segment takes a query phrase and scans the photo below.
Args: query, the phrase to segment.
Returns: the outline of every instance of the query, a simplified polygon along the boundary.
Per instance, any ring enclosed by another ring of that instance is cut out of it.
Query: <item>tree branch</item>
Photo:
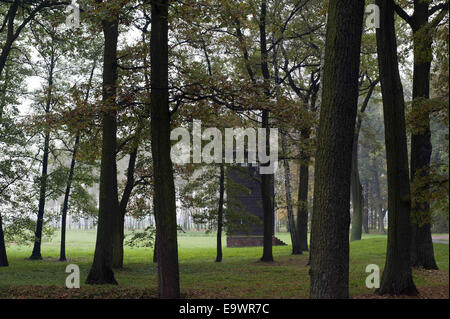
[[[398,15],[413,28],[414,24],[414,20],[412,16],[408,15],[399,5],[394,2],[394,9],[397,14]]]

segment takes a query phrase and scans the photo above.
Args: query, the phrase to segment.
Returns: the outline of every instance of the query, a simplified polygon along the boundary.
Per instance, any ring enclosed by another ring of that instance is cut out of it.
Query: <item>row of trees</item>
[[[82,24],[80,29],[68,29],[64,26],[66,1],[1,1],[1,53],[0,57],[1,103],[0,266],[8,265],[4,237],[22,234],[32,226],[34,246],[31,259],[41,259],[41,245],[49,200],[63,198],[61,213],[61,260],[66,260],[65,241],[67,214],[97,215],[97,239],[93,264],[87,279],[88,284],[117,284],[113,269],[123,267],[124,225],[125,215],[144,216],[154,213],[156,225],[155,260],[158,264],[158,290],[161,298],[178,298],[180,293],[177,242],[177,203],[200,209],[197,217],[217,229],[217,262],[222,260],[222,230],[232,232],[237,220],[243,220],[230,207],[228,192],[241,191],[227,177],[232,164],[211,164],[173,165],[171,161],[171,129],[178,127],[192,128],[192,119],[202,120],[203,126],[264,128],[269,142],[268,128],[277,127],[281,133],[280,170],[275,174],[261,175],[260,181],[264,214],[264,246],[261,261],[272,262],[272,210],[280,208],[286,210],[294,255],[310,250],[311,298],[348,298],[349,240],[359,240],[369,208],[377,215],[379,231],[384,229],[383,218],[388,211],[388,250],[380,293],[414,294],[416,290],[411,275],[411,265],[436,269],[431,238],[431,208],[448,212],[448,143],[433,163],[431,156],[432,126],[441,131],[448,122],[448,64],[441,48],[448,48],[448,1],[414,1],[413,7],[407,2],[376,0],[380,13],[380,28],[375,32],[363,28],[365,1],[267,0],[250,1],[80,0]],[[406,103],[399,66],[407,67],[410,54],[414,56],[411,103]],[[22,89],[30,77],[42,79],[32,98]],[[87,189],[99,181],[98,208]],[[311,196],[312,206],[310,248],[307,239]],[[276,182],[276,202],[272,200],[270,188]],[[410,167],[408,156],[408,131],[411,136]],[[354,210],[350,238],[350,203]],[[117,166],[118,161],[127,162],[122,173]],[[441,66],[436,71],[431,68],[433,59]],[[38,213],[35,222],[30,219],[29,212]]]

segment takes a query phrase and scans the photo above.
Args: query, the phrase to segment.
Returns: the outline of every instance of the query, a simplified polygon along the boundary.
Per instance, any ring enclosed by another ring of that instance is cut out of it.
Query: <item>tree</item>
[[[49,175],[48,173],[51,136],[51,130],[49,126],[44,126],[44,140],[42,160],[41,175],[39,179],[39,200],[36,224],[35,237],[33,249],[30,259],[33,260],[37,260],[42,259],[41,251],[42,233],[47,193],[48,179]],[[49,43],[47,43],[40,38],[42,35],[34,35],[39,48],[39,52],[46,64],[47,78],[47,88],[44,99],[44,112],[46,116],[50,115],[55,102],[53,101],[55,88],[54,77],[58,60],[62,56],[61,52],[58,52],[55,31],[54,29],[49,32]]]
[[[156,220],[156,229],[158,273],[158,289],[159,297],[165,299],[174,299],[180,297],[177,237],[176,208],[172,161],[170,155],[170,119],[168,77],[168,22],[169,18],[168,5],[168,0],[152,0],[151,5],[151,17],[152,21],[150,46],[151,52],[151,131],[153,166],[154,188],[154,204]]]
[[[379,81],[371,81],[369,77],[370,84],[365,98],[362,104],[357,120],[353,143],[352,156],[351,190],[351,195],[353,210],[353,214],[351,232],[351,241],[357,240],[361,240],[364,215],[363,212],[363,206],[364,197],[362,193],[362,188],[359,171],[358,160],[358,148],[359,138],[362,122],[362,116],[366,110],[374,90]]]
[[[103,72],[102,104],[102,150],[100,180],[99,205],[99,209],[96,244],[94,258],[89,274],[86,280],[86,284],[117,284],[112,268],[113,242],[113,235],[114,225],[117,221],[119,212],[118,201],[116,155],[117,141],[116,97],[117,73],[117,52],[118,28],[119,24],[117,14],[113,8],[107,8],[108,5],[114,5],[110,2],[104,2],[106,16],[102,21],[102,26],[104,37]]]
[[[141,169],[146,164],[148,172],[152,170],[150,157],[140,151],[146,147],[145,143],[149,138],[150,99],[149,54],[149,46],[146,39],[149,35],[150,18],[147,13],[148,5],[144,2],[141,9],[144,17],[140,22],[135,25],[141,32],[141,41],[123,48],[120,53],[121,57],[119,67],[121,71],[118,76],[120,80],[118,94],[119,98],[118,104],[122,107],[118,117],[120,138],[118,142],[117,152],[118,160],[128,155],[128,165],[125,171],[125,180],[119,188],[122,193],[119,202],[119,211],[113,234],[113,268],[123,268],[124,256],[125,222],[125,217],[130,210],[134,217],[142,217],[150,211],[141,207],[134,210],[128,208],[134,198],[145,198],[150,194],[147,187],[135,188],[139,185],[153,183],[145,180],[152,176]],[[140,21],[138,17],[135,22]],[[132,8],[129,13],[133,13]]]
[[[0,54],[0,75],[1,75],[5,67],[9,55],[13,47],[13,45],[23,30],[28,24],[31,21],[41,12],[45,9],[54,6],[62,5],[65,2],[49,1],[40,1],[37,3],[26,1],[15,0],[8,3],[9,7],[0,28],[0,34],[4,31],[6,26],[6,32],[7,36],[5,42],[2,47],[2,50]],[[17,27],[15,27],[15,21],[18,15],[18,12],[23,11],[28,13]]]
[[[377,31],[377,45],[380,79],[383,99],[388,185],[388,241],[385,265],[378,294],[401,294],[416,295],[417,291],[412,278],[410,259],[410,246],[411,232],[410,221],[411,203],[408,167],[406,132],[403,89],[399,72],[397,52],[397,45],[394,21],[394,5],[392,0],[377,0],[376,4],[380,7],[380,27]]]
[[[310,291],[310,298],[348,298],[349,254],[349,230],[350,216],[349,212],[351,165],[352,150],[358,101],[358,79],[364,8],[364,1],[357,0],[344,0],[338,1],[329,1],[323,77],[323,86],[317,144],[315,168],[314,202],[313,207],[310,253],[311,258],[310,278],[311,282]]]
[[[9,265],[6,251],[5,242],[4,236],[2,218],[0,213],[0,267],[5,267]]]
[[[376,204],[376,208],[378,219],[378,231],[381,233],[385,234],[386,232],[384,225],[385,210],[383,209],[381,199],[381,195],[379,177],[378,171],[376,163],[373,163],[373,175],[375,191]]]
[[[295,223],[293,210],[292,197],[290,173],[290,167],[288,159],[283,159],[284,173],[284,178],[286,198],[286,203],[288,216],[289,230],[291,239],[292,247],[292,254],[302,254],[302,250],[299,244],[297,232],[297,226]],[[287,143],[285,134],[282,134],[281,139],[282,151],[285,157],[287,154]]]
[[[314,146],[313,139],[313,128],[315,127],[318,107],[318,93],[322,69],[321,60],[321,49],[324,41],[323,28],[324,24],[322,19],[314,19],[314,25],[310,24],[312,19],[318,15],[323,9],[319,2],[308,1],[310,2],[295,2],[295,6],[284,20],[274,22],[283,26],[278,32],[282,33],[280,37],[280,47],[284,60],[284,65],[282,69],[284,73],[284,77],[289,87],[298,99],[295,103],[294,113],[298,116],[295,121],[292,112],[283,111],[275,116],[279,122],[283,122],[298,134],[299,140],[297,144],[299,165],[298,170],[297,217],[294,226],[289,228],[292,230],[295,226],[295,233],[296,239],[293,243],[293,253],[308,251],[308,219],[309,211],[308,206],[309,168]],[[284,80],[275,75],[277,87]],[[291,26],[287,28],[288,21],[291,20]],[[276,51],[274,50],[274,60],[276,61]],[[287,36],[293,33],[295,37]],[[272,40],[275,44],[279,40]],[[282,117],[283,113],[287,116]]]
[[[61,231],[60,254],[59,261],[66,261],[66,225],[67,215],[69,204],[69,200],[73,181],[76,162],[76,158],[77,158],[81,132],[79,129],[76,133],[75,139],[72,152],[72,156],[70,164],[69,173],[67,178],[66,189],[64,195],[63,205],[61,215]],[[96,60],[94,60],[91,71],[86,92],[84,99],[84,102],[88,102],[90,92],[92,84],[92,81],[96,65]]]
[[[222,260],[222,240],[223,218],[224,204],[225,182],[225,169],[223,164],[221,164],[220,167],[219,191],[218,213],[217,228],[217,249],[216,262],[221,262]]]
[[[24,83],[23,75],[29,73],[28,68],[19,62],[15,62],[19,51],[13,51],[8,60],[4,69],[3,75],[0,75],[1,86],[0,93],[0,197],[0,201],[2,208],[0,211],[0,267],[4,267],[8,266],[8,261],[6,249],[6,241],[8,226],[6,222],[8,218],[7,214],[14,212],[14,193],[17,188],[22,188],[24,179],[28,177],[30,161],[24,158],[31,153],[26,149],[27,142],[27,138],[22,127],[20,126],[18,117],[19,111],[17,107],[20,103],[19,99],[19,91]],[[22,232],[20,225],[17,230]]]
[[[414,0],[414,13],[409,15],[398,5],[394,5],[395,12],[406,21],[413,31],[413,51],[414,55],[413,78],[413,100],[412,105],[413,111],[421,112],[420,123],[416,123],[411,136],[411,183],[415,184],[415,179],[426,178],[430,173],[430,168],[432,149],[430,123],[430,112],[427,105],[430,98],[430,74],[432,58],[432,32],[448,12],[448,1],[430,7],[431,1]],[[432,221],[430,207],[430,185],[426,183],[422,187],[418,188],[416,192],[412,193],[412,218],[411,255],[411,262],[413,266],[428,269],[438,269],[435,259],[431,231],[431,225]],[[432,21],[428,20],[437,11],[441,11]]]
[[[264,216],[263,257],[262,255],[261,261],[266,262],[272,262],[273,260],[272,248],[273,226],[273,217],[272,219],[274,208],[271,193],[271,188],[273,184],[273,173],[269,174],[261,174],[261,191]],[[268,58],[266,32],[266,17],[267,7],[266,0],[261,0],[261,9],[259,19],[260,39],[261,71],[264,79],[265,89],[265,94],[267,98],[270,98],[270,92],[269,87],[270,75],[268,67]],[[269,109],[263,109],[261,116],[262,128],[265,129],[266,144],[266,153],[269,149],[270,142],[269,131]]]

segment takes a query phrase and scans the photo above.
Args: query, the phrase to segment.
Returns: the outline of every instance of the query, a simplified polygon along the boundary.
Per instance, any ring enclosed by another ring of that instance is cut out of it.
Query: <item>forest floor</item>
[[[67,262],[58,262],[59,242],[57,238],[43,242],[42,250],[44,259],[40,261],[32,261],[27,259],[31,253],[31,247],[11,245],[7,247],[10,266],[0,268],[0,298],[155,298],[157,285],[156,266],[152,261],[153,248],[125,248],[124,269],[114,271],[120,286],[89,286],[84,283],[92,261],[95,244],[95,231],[68,231],[67,241]],[[223,248],[223,262],[215,263],[215,234],[193,233],[186,233],[179,236],[180,281],[183,298],[308,298],[309,289],[308,260],[308,253],[301,255],[291,255],[291,246],[277,246],[273,248],[275,263],[263,263],[259,261],[262,253],[262,247],[241,248]],[[365,271],[367,264],[377,264],[382,272],[385,260],[386,236],[371,234],[363,236],[363,240],[351,243],[350,270],[350,280],[349,285],[351,298],[393,298],[389,296],[376,296],[373,289],[366,288],[365,282],[368,275]],[[418,298],[449,298],[449,249],[447,244],[435,243],[435,254],[440,271],[413,270],[414,281],[420,292]],[[65,280],[68,275],[65,271],[67,264],[75,264],[80,267],[81,289],[65,289]],[[289,233],[278,233],[276,236],[285,242],[290,243]]]

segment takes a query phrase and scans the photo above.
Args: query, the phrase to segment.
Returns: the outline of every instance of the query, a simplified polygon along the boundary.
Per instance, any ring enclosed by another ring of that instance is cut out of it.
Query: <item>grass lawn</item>
[[[71,231],[67,234],[67,263],[58,262],[59,242],[58,238],[43,243],[42,250],[43,261],[33,261],[26,259],[30,256],[32,248],[23,246],[7,246],[10,267],[0,268],[0,298],[17,297],[81,297],[85,298],[96,297],[153,297],[157,286],[156,265],[152,263],[153,248],[125,248],[125,269],[115,271],[116,278],[119,283],[119,287],[91,287],[84,284],[93,258],[95,239],[95,231]],[[294,256],[290,254],[290,246],[278,246],[273,248],[275,263],[259,263],[263,247],[243,248],[223,248],[223,263],[215,263],[215,234],[189,233],[179,235],[180,282],[183,296],[189,298],[307,298],[309,293],[308,254]],[[373,290],[366,288],[365,281],[368,274],[364,271],[368,264],[378,264],[381,270],[384,266],[386,243],[386,236],[371,234],[359,241],[351,243],[350,270],[350,295],[355,296],[372,294]],[[414,280],[418,288],[443,287],[448,291],[449,246],[444,244],[435,244],[435,254],[440,271],[414,270]],[[81,272],[81,289],[65,290],[66,264],[78,264]],[[289,233],[279,233],[277,237],[290,244]]]

